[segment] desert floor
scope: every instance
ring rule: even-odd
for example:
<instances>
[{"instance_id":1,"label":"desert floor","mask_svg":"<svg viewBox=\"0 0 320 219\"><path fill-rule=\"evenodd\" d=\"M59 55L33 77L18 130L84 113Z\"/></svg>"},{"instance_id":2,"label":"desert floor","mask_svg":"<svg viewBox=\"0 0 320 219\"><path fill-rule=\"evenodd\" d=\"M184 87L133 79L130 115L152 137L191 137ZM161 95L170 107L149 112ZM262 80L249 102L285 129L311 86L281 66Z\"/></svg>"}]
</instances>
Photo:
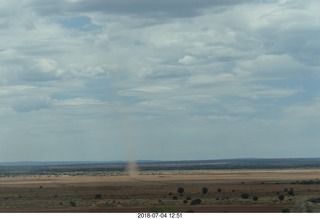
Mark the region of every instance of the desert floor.
<instances>
[{"instance_id":1,"label":"desert floor","mask_svg":"<svg viewBox=\"0 0 320 219\"><path fill-rule=\"evenodd\" d=\"M307 200L320 198L320 169L297 169L295 170L236 170L206 171L202 170L192 171L146 171L134 176L130 176L119 173L109 173L97 175L78 175L74 176L66 175L12 177L0 177L0 212L7 212L213 212L281 212L285 211L296 212L319 212L319 206ZM202 203L195 205L190 205L193 199L200 199ZM310 184L300 184L303 180L315 182ZM203 195L202 188L207 186L208 192ZM183 193L176 192L179 187L184 189ZM250 195L247 199L242 198L243 193ZM279 195L283 195L284 199L280 200ZM253 200L255 195L257 200Z\"/></svg>"}]
</instances>

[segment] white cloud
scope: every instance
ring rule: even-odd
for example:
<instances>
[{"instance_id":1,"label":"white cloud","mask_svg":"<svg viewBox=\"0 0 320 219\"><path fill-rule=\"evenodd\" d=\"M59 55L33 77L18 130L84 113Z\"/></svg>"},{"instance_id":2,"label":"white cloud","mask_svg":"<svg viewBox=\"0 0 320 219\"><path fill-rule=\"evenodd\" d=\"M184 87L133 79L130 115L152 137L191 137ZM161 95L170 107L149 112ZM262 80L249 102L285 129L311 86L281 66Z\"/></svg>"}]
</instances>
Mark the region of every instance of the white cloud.
<instances>
[{"instance_id":1,"label":"white cloud","mask_svg":"<svg viewBox=\"0 0 320 219\"><path fill-rule=\"evenodd\" d=\"M179 59L178 62L179 64L190 65L188 64L193 64L196 60L194 57L188 55L184 56L185 57Z\"/></svg>"},{"instance_id":2,"label":"white cloud","mask_svg":"<svg viewBox=\"0 0 320 219\"><path fill-rule=\"evenodd\" d=\"M206 84L221 83L225 82L234 81L235 80L235 76L231 74L227 73L220 73L222 74L217 74L199 75L195 75L189 78L188 81L191 85L194 84Z\"/></svg>"},{"instance_id":3,"label":"white cloud","mask_svg":"<svg viewBox=\"0 0 320 219\"><path fill-rule=\"evenodd\" d=\"M20 78L24 80L39 81L53 80L57 80L62 73L62 71L58 69L58 64L55 60L49 59L35 59L37 60L32 60L28 61L27 68L21 69L22 70L18 73Z\"/></svg>"},{"instance_id":4,"label":"white cloud","mask_svg":"<svg viewBox=\"0 0 320 219\"><path fill-rule=\"evenodd\" d=\"M57 101L56 99L55 104L55 105L60 106L58 105L67 106L73 106L90 105L102 105L107 104L103 102L95 99L79 98L75 98L73 99L61 100Z\"/></svg>"},{"instance_id":5,"label":"white cloud","mask_svg":"<svg viewBox=\"0 0 320 219\"><path fill-rule=\"evenodd\" d=\"M31 90L34 90L35 88L34 86L24 85L14 85L10 86L2 86L0 90L0 96L7 96L19 94L23 94Z\"/></svg>"}]
</instances>

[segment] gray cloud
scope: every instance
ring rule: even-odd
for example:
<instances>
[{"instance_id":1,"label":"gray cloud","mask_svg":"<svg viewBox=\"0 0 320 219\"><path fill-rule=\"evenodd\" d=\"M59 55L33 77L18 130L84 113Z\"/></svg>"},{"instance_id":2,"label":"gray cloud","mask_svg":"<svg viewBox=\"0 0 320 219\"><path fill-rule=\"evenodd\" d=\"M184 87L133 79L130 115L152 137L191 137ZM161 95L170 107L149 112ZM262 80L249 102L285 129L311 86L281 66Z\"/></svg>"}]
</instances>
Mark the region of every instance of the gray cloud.
<instances>
[{"instance_id":1,"label":"gray cloud","mask_svg":"<svg viewBox=\"0 0 320 219\"><path fill-rule=\"evenodd\" d=\"M41 1L37 1L33 4L41 14L54 14L76 12L101 12L116 15L133 15L138 16L159 17L191 17L199 15L201 10L211 7L227 6L240 4L248 2L254 2L251 0L200 0L196 1L192 0L166 0L162 1L148 0L98 0L86 1L84 0L72 2L61 0L49 3Z\"/></svg>"},{"instance_id":2,"label":"gray cloud","mask_svg":"<svg viewBox=\"0 0 320 219\"><path fill-rule=\"evenodd\" d=\"M187 78L190 76L190 72L189 69L185 68L173 67L160 67L152 69L147 69L140 75L148 79L159 79L157 80L164 79L170 79Z\"/></svg>"},{"instance_id":3,"label":"gray cloud","mask_svg":"<svg viewBox=\"0 0 320 219\"><path fill-rule=\"evenodd\" d=\"M26 112L37 111L43 109L48 109L52 107L53 106L51 98L42 96L24 96L26 97L21 97L17 98L13 104L13 109L17 111L18 112Z\"/></svg>"}]
</instances>

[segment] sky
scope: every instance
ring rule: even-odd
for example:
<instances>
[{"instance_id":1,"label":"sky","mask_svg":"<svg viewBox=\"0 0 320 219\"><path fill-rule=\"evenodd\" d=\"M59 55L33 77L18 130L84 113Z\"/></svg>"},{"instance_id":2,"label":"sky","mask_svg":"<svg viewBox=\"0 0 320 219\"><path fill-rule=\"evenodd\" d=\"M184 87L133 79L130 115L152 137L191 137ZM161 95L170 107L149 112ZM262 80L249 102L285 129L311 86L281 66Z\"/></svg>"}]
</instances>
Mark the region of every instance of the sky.
<instances>
[{"instance_id":1,"label":"sky","mask_svg":"<svg viewBox=\"0 0 320 219\"><path fill-rule=\"evenodd\" d=\"M0 162L23 161L111 161L132 159L147 160L182 160L248 158L283 158L320 157L320 2L316 0L296 1L292 0L137 0L0 0Z\"/></svg>"}]
</instances>

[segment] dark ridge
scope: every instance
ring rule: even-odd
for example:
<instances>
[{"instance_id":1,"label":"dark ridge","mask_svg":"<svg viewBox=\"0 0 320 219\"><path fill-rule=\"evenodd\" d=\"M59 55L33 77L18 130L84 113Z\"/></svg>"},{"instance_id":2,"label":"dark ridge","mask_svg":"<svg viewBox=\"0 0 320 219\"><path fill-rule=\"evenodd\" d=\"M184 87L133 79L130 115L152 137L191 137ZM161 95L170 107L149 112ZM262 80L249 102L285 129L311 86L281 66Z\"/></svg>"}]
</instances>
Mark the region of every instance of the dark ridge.
<instances>
[{"instance_id":1,"label":"dark ridge","mask_svg":"<svg viewBox=\"0 0 320 219\"><path fill-rule=\"evenodd\" d=\"M250 158L246 159L233 159L211 160L160 161L137 161L138 167L142 171L173 170L222 170L229 169L227 170L250 169L285 169L308 168L320 168L320 158L307 158L261 159ZM0 163L0 176L25 175L53 175L69 173L70 174L84 174L110 172L116 172L114 171L123 172L126 168L127 162L123 161L103 162L89 162L24 162L4 163ZM303 182L307 184L308 182Z\"/></svg>"}]
</instances>

